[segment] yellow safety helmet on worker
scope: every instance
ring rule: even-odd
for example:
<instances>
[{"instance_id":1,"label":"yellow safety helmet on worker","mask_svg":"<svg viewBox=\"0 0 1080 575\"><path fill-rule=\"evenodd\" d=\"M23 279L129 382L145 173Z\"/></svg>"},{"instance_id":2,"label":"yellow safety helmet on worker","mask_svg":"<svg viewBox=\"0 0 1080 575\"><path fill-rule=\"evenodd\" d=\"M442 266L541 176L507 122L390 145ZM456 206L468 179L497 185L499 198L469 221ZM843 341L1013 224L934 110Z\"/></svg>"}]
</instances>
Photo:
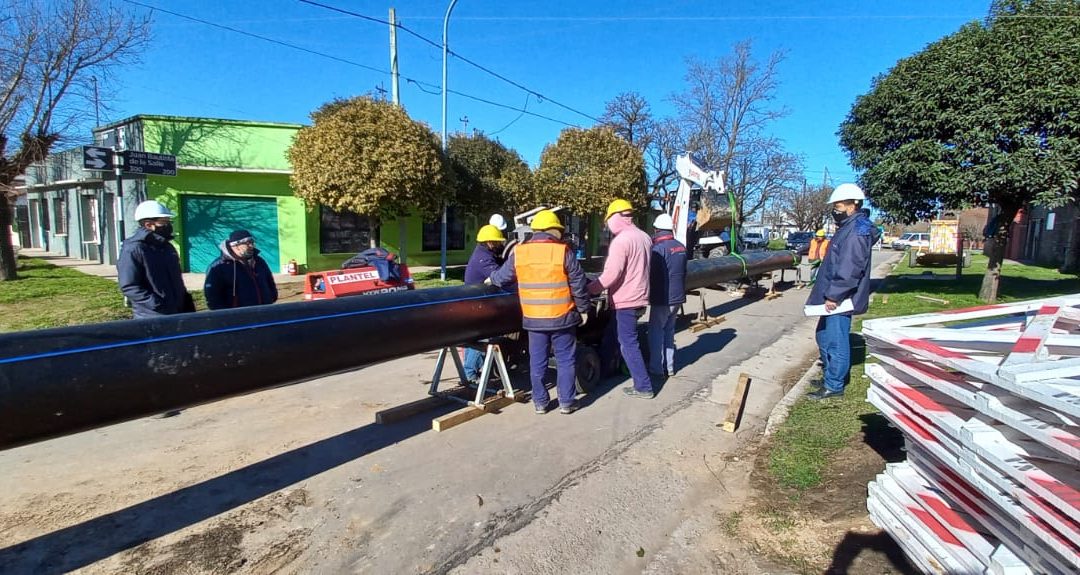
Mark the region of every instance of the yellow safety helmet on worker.
<instances>
[{"instance_id":1,"label":"yellow safety helmet on worker","mask_svg":"<svg viewBox=\"0 0 1080 575\"><path fill-rule=\"evenodd\" d=\"M550 210L542 210L535 214L530 224L531 228L535 231L544 231L554 229L562 230L565 228L556 214Z\"/></svg>"},{"instance_id":2,"label":"yellow safety helmet on worker","mask_svg":"<svg viewBox=\"0 0 1080 575\"><path fill-rule=\"evenodd\" d=\"M476 239L477 242L505 242L505 235L496 226L488 224L481 227L478 231Z\"/></svg>"},{"instance_id":3,"label":"yellow safety helmet on worker","mask_svg":"<svg viewBox=\"0 0 1080 575\"><path fill-rule=\"evenodd\" d=\"M631 203L624 199L615 199L609 204L604 217L605 222L615 214L624 212L633 211L633 207Z\"/></svg>"},{"instance_id":4,"label":"yellow safety helmet on worker","mask_svg":"<svg viewBox=\"0 0 1080 575\"><path fill-rule=\"evenodd\" d=\"M819 238L823 238L826 236L826 232L824 229L820 229L816 232L815 236Z\"/></svg>"}]
</instances>

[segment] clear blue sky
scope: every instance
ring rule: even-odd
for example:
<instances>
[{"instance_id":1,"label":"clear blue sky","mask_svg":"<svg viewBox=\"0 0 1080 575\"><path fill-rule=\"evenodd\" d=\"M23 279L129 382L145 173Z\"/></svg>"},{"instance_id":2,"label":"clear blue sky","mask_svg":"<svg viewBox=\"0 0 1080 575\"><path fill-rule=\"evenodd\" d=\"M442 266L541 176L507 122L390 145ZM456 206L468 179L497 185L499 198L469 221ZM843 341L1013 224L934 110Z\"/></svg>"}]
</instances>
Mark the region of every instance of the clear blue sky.
<instances>
[{"instance_id":1,"label":"clear blue sky","mask_svg":"<svg viewBox=\"0 0 1080 575\"><path fill-rule=\"evenodd\" d=\"M660 117L672 113L669 96L682 89L686 57L713 59L726 55L735 43L750 38L760 59L777 50L785 51L776 103L791 112L773 128L791 151L805 157L808 180L819 180L826 165L836 183L854 177L834 134L856 96L867 91L874 76L933 41L986 14L990 0L839 0L797 3L777 0L596 2L591 0L534 2L459 0L450 21L450 49L558 102L597 118L607 101L624 90L640 92ZM390 77L385 74L159 12L155 14L154 39L141 64L124 71L113 111L105 121L142 113L307 123L309 112L329 99L368 93L380 86L390 92ZM389 27L291 0L168 2L164 0L138 0L142 3L295 45L380 70L389 70ZM450 94L448 122L450 133L463 128L462 117L468 117L468 127L493 134L535 166L545 145L555 141L565 125ZM441 50L405 33L398 33L400 75L431 84L425 87L401 81L401 99L411 116L439 131ZM451 89L583 127L594 121L527 93L451 57L448 84ZM374 1L318 0L325 4L385 20L392 6L405 27L439 43L447 1Z\"/></svg>"}]
</instances>

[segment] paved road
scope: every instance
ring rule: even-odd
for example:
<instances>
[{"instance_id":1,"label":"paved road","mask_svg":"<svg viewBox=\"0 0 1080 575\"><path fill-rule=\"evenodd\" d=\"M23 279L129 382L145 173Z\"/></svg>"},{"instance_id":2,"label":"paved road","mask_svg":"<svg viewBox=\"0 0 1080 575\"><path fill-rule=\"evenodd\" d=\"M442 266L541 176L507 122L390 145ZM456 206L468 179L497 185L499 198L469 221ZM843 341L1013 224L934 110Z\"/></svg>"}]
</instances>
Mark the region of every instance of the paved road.
<instances>
[{"instance_id":1,"label":"paved road","mask_svg":"<svg viewBox=\"0 0 1080 575\"><path fill-rule=\"evenodd\" d=\"M0 453L0 572L195 573L344 572L373 573L576 573L726 571L713 547L687 559L673 558L666 550L698 546L687 521L700 500L738 487L724 484L724 472L709 466L761 432L766 415L785 390L786 379L813 355L812 323L800 315L805 292L793 291L774 301L739 299L711 291L708 302L728 321L698 334L679 332L679 371L651 402L623 397L620 380L607 381L574 415L534 415L529 405L516 405L442 433L431 432L429 416L393 425L374 425L374 412L423 397L435 354L427 354L186 410L176 417L144 419ZM732 368L752 370L756 378L739 435L717 430L737 374Z\"/></svg>"}]
</instances>

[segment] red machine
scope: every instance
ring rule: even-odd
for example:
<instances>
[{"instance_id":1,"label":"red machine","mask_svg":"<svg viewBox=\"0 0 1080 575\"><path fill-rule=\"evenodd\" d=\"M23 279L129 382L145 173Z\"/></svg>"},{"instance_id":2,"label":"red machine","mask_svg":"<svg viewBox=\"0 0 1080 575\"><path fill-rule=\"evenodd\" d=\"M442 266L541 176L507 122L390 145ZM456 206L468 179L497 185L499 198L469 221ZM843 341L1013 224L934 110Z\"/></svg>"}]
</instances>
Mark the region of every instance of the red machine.
<instances>
[{"instance_id":1,"label":"red machine","mask_svg":"<svg viewBox=\"0 0 1080 575\"><path fill-rule=\"evenodd\" d=\"M400 269L401 280L381 281L375 267L363 267L344 270L332 270L308 273L306 278L304 292L304 300L310 300L331 299L341 297L357 295L371 295L416 289L407 266L401 264Z\"/></svg>"}]
</instances>

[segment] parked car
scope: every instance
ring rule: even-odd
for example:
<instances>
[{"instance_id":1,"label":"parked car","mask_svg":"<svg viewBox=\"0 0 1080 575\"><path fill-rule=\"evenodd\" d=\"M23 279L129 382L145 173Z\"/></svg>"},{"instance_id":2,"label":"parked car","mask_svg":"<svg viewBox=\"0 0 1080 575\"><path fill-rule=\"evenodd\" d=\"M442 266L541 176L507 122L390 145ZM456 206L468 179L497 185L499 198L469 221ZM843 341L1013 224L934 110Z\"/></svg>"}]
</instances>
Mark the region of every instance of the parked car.
<instances>
[{"instance_id":1,"label":"parked car","mask_svg":"<svg viewBox=\"0 0 1080 575\"><path fill-rule=\"evenodd\" d=\"M792 251L801 256L809 254L809 246L814 236L814 232L792 232L788 234L786 241L786 249Z\"/></svg>"},{"instance_id":2,"label":"parked car","mask_svg":"<svg viewBox=\"0 0 1080 575\"><path fill-rule=\"evenodd\" d=\"M762 233L754 232L750 232L742 234L742 239L745 249L765 249L768 244L768 240Z\"/></svg>"},{"instance_id":3,"label":"parked car","mask_svg":"<svg viewBox=\"0 0 1080 575\"><path fill-rule=\"evenodd\" d=\"M900 238L892 242L891 247L895 250L904 250L910 248L929 248L930 233L904 233Z\"/></svg>"}]
</instances>

